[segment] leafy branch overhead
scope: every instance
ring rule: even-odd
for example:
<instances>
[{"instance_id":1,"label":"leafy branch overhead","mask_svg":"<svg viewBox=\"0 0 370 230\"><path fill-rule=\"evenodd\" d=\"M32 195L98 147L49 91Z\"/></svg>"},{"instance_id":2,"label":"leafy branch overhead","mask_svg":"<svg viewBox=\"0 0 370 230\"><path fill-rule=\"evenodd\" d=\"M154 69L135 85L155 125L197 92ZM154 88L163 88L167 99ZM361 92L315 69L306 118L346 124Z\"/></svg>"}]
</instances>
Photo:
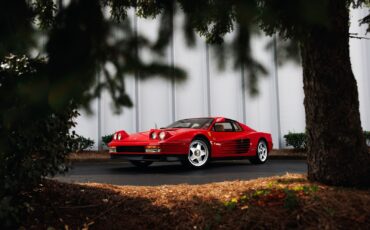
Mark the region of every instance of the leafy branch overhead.
<instances>
[{"instance_id":1,"label":"leafy branch overhead","mask_svg":"<svg viewBox=\"0 0 370 230\"><path fill-rule=\"evenodd\" d=\"M181 82L186 76L184 71L169 64L161 55L166 47L162 45L154 44L133 29L131 18L126 17L128 8L134 6L133 2L128 2L127 8L122 5L118 6L108 1L90 1L86 0L72 1L67 5L55 5L53 1L47 0L30 1L26 3L21 0L17 0L4 3L0 10L0 27L1 33L0 57L5 58L9 53L20 54L40 53L37 55L46 56L48 74L54 77L50 81L52 87L49 92L50 104L56 110L62 109L73 98L75 102L87 108L90 101L104 90L108 90L112 96L114 105L117 110L122 106L133 106L127 93L124 79L128 76L137 76L143 79L153 76L168 78L176 77ZM151 53L157 57L150 61L144 61L138 56L138 51ZM117 12L121 12L119 23L116 17ZM110 7L112 14L107 16L106 12ZM98 74L102 75L101 79L97 79ZM119 11L120 7L124 7L124 11Z\"/></svg>"},{"instance_id":2,"label":"leafy branch overhead","mask_svg":"<svg viewBox=\"0 0 370 230\"><path fill-rule=\"evenodd\" d=\"M132 28L130 19L127 17L119 24L114 20L107 19L102 12L103 10L101 4L97 1L92 1L83 0L79 1L74 1L56 15L56 21L50 33L50 40L47 46L47 52L49 56L50 70L54 71L53 75L60 76L61 82L57 82L56 87L62 87L67 89L71 92L64 93L69 97L72 95L80 100L83 105L88 105L87 103L104 89L108 90L112 96L116 109L120 106L131 106L132 104L126 92L124 77L136 75L144 79L150 76L156 75L168 78L173 77L184 78L185 74L182 70L172 67L163 61L154 60L150 62L145 62L138 57L138 49L150 51L152 44L145 38L137 34ZM104 78L98 81L96 77L97 73L102 73ZM58 94L54 102L58 106L61 98ZM95 89L92 91L86 91L91 88ZM80 30L82 24L84 29ZM81 91L84 87L87 90ZM62 104L67 98L61 101ZM69 84L73 81L73 85Z\"/></svg>"},{"instance_id":3,"label":"leafy branch overhead","mask_svg":"<svg viewBox=\"0 0 370 230\"><path fill-rule=\"evenodd\" d=\"M269 0L219 0L209 1L187 0L73 0L67 5L60 4L64 1L42 0L26 1L22 0L4 1L0 11L0 58L10 53L24 54L36 51L41 55L47 55L49 74L54 75L50 97L50 103L56 109L61 109L72 98L87 108L90 100L100 94L102 90L108 90L113 98L114 107L119 111L119 106L133 106L125 86L125 77L137 75L140 79L155 75L167 78L175 77L181 81L186 75L183 69L172 66L162 56L171 39L173 28L173 16L181 12L184 16L183 27L188 45L195 45L197 32L214 48L221 68L226 60L233 59L235 68L243 66L248 78L250 93L257 93L257 77L268 73L263 65L252 56L251 38L262 30L269 35L278 33L282 39L291 39L296 41L305 36L307 28L314 25L329 26L325 4L329 1L314 0L310 1L300 0L285 0L281 1ZM137 17L153 19L158 17L160 22L157 41L150 41L133 28L133 20L129 15L135 10ZM138 52L151 52L155 58L148 62L143 61ZM347 1L355 7L360 7L364 4L369 4L369 0ZM225 41L224 36L234 31L233 39ZM360 22L370 24L369 15ZM46 46L40 43L40 36L45 38ZM286 55L296 53L296 49ZM98 74L102 75L101 79L96 78Z\"/></svg>"}]
</instances>

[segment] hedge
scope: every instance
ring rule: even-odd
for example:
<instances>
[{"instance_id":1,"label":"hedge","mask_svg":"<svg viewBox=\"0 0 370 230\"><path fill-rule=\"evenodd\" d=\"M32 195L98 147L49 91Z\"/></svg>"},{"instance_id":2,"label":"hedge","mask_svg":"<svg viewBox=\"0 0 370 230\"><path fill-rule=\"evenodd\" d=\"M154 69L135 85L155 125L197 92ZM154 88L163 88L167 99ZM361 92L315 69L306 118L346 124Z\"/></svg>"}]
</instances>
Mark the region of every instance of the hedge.
<instances>
[{"instance_id":1,"label":"hedge","mask_svg":"<svg viewBox=\"0 0 370 230\"><path fill-rule=\"evenodd\" d=\"M113 137L114 134L110 134L108 135L102 136L102 141L107 147L108 145L108 143L112 141Z\"/></svg>"},{"instance_id":2,"label":"hedge","mask_svg":"<svg viewBox=\"0 0 370 230\"><path fill-rule=\"evenodd\" d=\"M284 135L284 136L286 143L287 146L291 146L295 149L300 150L306 149L307 143L307 137L305 133L293 133L289 132L288 134Z\"/></svg>"},{"instance_id":3,"label":"hedge","mask_svg":"<svg viewBox=\"0 0 370 230\"><path fill-rule=\"evenodd\" d=\"M75 141L69 146L68 147L70 152L80 152L87 149L91 149L95 143L92 139L88 138L86 138L77 134L76 135L73 131L73 137Z\"/></svg>"},{"instance_id":4,"label":"hedge","mask_svg":"<svg viewBox=\"0 0 370 230\"><path fill-rule=\"evenodd\" d=\"M284 135L284 136L286 143L287 146L291 146L295 149L300 150L306 149L307 145L307 137L306 133L295 133L289 132L288 134ZM364 131L364 136L368 145L370 145L370 131Z\"/></svg>"}]
</instances>

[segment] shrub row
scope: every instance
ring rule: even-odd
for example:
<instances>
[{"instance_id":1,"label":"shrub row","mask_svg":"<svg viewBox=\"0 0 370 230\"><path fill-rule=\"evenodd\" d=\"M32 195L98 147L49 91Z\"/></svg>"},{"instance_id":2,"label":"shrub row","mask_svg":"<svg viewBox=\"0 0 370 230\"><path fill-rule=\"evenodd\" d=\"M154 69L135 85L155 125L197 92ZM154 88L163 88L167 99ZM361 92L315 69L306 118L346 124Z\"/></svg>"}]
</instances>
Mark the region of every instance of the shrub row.
<instances>
[{"instance_id":1,"label":"shrub row","mask_svg":"<svg viewBox=\"0 0 370 230\"><path fill-rule=\"evenodd\" d=\"M103 144L106 144L104 145L108 146L108 143L112 141L113 137L114 134L110 134L108 135L102 136L102 140Z\"/></svg>"},{"instance_id":2,"label":"shrub row","mask_svg":"<svg viewBox=\"0 0 370 230\"><path fill-rule=\"evenodd\" d=\"M67 147L69 152L80 152L84 150L91 149L94 145L95 142L91 139L90 138L86 138L77 134L74 133L74 130L72 135L75 141Z\"/></svg>"},{"instance_id":3,"label":"shrub row","mask_svg":"<svg viewBox=\"0 0 370 230\"><path fill-rule=\"evenodd\" d=\"M364 135L367 142L370 142L370 131L364 131Z\"/></svg>"},{"instance_id":4,"label":"shrub row","mask_svg":"<svg viewBox=\"0 0 370 230\"><path fill-rule=\"evenodd\" d=\"M284 135L285 141L287 146L291 146L295 149L300 150L302 150L306 149L307 145L307 137L306 133L295 133L289 132L288 134ZM367 143L369 146L370 142L370 131L364 131L364 135Z\"/></svg>"},{"instance_id":5,"label":"shrub row","mask_svg":"<svg viewBox=\"0 0 370 230\"><path fill-rule=\"evenodd\" d=\"M288 134L284 135L284 136L286 143L287 146L291 146L295 149L299 150L306 149L307 143L307 138L305 133L293 133L289 132Z\"/></svg>"},{"instance_id":6,"label":"shrub row","mask_svg":"<svg viewBox=\"0 0 370 230\"><path fill-rule=\"evenodd\" d=\"M285 141L287 146L291 146L295 149L299 150L303 150L306 149L307 145L307 138L306 133L295 133L289 132L288 134L284 135ZM92 147L94 145L94 141L88 138L85 138L81 136L77 135L76 134L77 138L76 139L78 143L73 149L78 152ZM108 143L112 141L113 137L114 134L109 134L101 137L102 143L106 146L108 146ZM368 143L370 143L370 131L364 131L364 135L367 142Z\"/></svg>"}]
</instances>

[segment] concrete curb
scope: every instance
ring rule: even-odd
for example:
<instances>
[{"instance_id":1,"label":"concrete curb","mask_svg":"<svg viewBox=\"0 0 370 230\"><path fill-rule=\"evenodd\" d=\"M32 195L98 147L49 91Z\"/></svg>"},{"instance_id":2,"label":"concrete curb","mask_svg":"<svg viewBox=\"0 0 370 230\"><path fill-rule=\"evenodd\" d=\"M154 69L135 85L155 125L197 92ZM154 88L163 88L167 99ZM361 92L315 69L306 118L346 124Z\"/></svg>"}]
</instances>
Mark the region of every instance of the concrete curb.
<instances>
[{"instance_id":1,"label":"concrete curb","mask_svg":"<svg viewBox=\"0 0 370 230\"><path fill-rule=\"evenodd\" d=\"M280 160L307 160L307 156L297 155L271 155L270 154L269 159Z\"/></svg>"}]
</instances>

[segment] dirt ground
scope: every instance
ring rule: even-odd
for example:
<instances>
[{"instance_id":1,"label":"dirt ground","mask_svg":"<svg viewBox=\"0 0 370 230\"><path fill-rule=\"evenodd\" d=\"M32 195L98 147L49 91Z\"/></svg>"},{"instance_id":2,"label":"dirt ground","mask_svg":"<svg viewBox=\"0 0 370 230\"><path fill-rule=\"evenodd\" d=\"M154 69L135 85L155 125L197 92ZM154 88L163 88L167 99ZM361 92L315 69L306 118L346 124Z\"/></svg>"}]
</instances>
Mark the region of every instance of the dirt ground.
<instances>
[{"instance_id":1,"label":"dirt ground","mask_svg":"<svg viewBox=\"0 0 370 230\"><path fill-rule=\"evenodd\" d=\"M30 205L29 215L24 220L22 226L28 229L156 229L285 229L289 228L318 229L370 229L370 189L352 189L333 187L308 182L304 175L294 174L288 174L284 176L265 178L247 181L238 181L215 183L199 185L143 186L118 186L94 183L84 184L68 184L46 179L33 193L34 201Z\"/></svg>"}]
</instances>

